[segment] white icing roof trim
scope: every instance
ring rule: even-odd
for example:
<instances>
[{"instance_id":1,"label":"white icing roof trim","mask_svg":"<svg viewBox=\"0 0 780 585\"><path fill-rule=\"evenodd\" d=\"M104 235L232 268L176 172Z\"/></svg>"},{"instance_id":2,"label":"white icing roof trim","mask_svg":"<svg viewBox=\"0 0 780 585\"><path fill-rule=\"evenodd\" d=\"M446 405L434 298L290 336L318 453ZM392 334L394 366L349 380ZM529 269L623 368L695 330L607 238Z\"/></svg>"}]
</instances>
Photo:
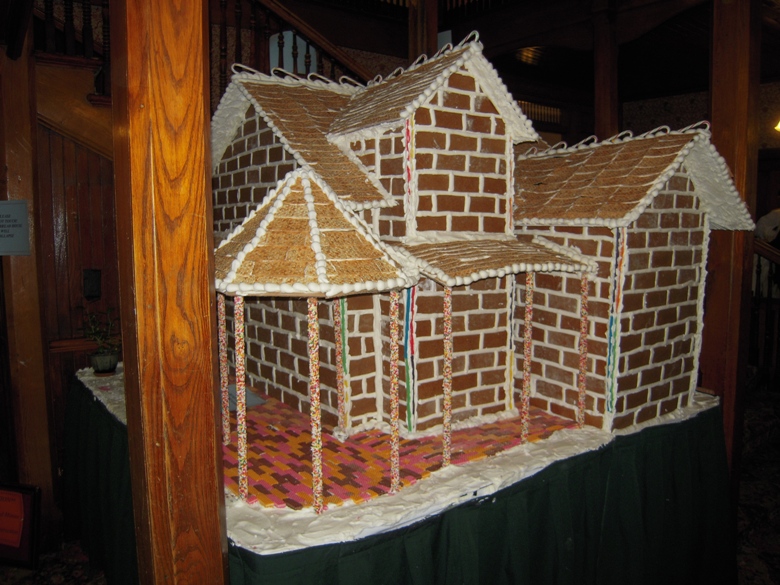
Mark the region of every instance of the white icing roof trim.
<instances>
[{"instance_id":1,"label":"white icing roof trim","mask_svg":"<svg viewBox=\"0 0 780 585\"><path fill-rule=\"evenodd\" d=\"M220 244L219 249L243 231L246 223L259 212L270 206L267 214L260 223L252 240L237 254L225 279L216 278L215 285L218 291L226 294L246 296L263 296L288 295L301 296L314 295L332 297L369 292L379 292L410 287L419 280L419 274L413 266L399 261L401 255L375 238L362 221L346 209L342 201L318 175L309 168L301 168L288 173L268 196L265 202L250 213L246 219ZM316 259L317 283L295 283L291 284L234 282L237 270L248 253L253 250L265 233L269 225L291 191L291 187L300 178L304 187L304 198L309 209L309 224L313 250ZM320 246L319 230L311 187L312 182L316 183L335 206L358 232L379 251L398 265L399 278L343 284L328 283L326 272L326 259Z\"/></svg>"},{"instance_id":2,"label":"white icing roof trim","mask_svg":"<svg viewBox=\"0 0 780 585\"><path fill-rule=\"evenodd\" d=\"M599 147L604 144L612 144L653 138L660 134L691 135L691 141L683 147L677 157L659 176L639 203L627 214L620 219L578 218L573 220L526 218L515 220L519 225L552 225L605 226L611 228L626 227L636 221L675 173L684 165L688 169L704 208L710 214L713 228L731 230L753 230L754 225L747 207L737 191L726 162L710 141L710 132L699 123L678 131L671 131L665 126L635 137L628 130L600 143L595 141L595 137L590 137L571 147L562 142L544 151L527 153L516 157L518 161L534 158L546 158Z\"/></svg>"},{"instance_id":3,"label":"white icing roof trim","mask_svg":"<svg viewBox=\"0 0 780 585\"><path fill-rule=\"evenodd\" d=\"M378 132L397 128L431 97L457 71L464 66L475 78L496 107L506 124L509 136L514 142L535 141L540 139L531 122L523 113L493 67L483 55L482 45L478 40L468 41L472 36L477 37L475 32L455 47L446 47L428 61L422 56L406 70L398 70L386 79L370 83L368 87L374 91L390 81L395 80L425 64L444 57L451 52L467 47L461 56L435 77L431 83L400 111L398 119L384 122L376 125L343 132L333 131L328 135L330 141L345 148L354 140L373 137ZM342 122L344 117L359 112L347 105L343 113L333 121L332 128ZM356 91L357 96L367 89L361 88Z\"/></svg>"},{"instance_id":4,"label":"white icing roof trim","mask_svg":"<svg viewBox=\"0 0 780 585\"><path fill-rule=\"evenodd\" d=\"M212 119L212 170L216 171L225 151L232 141L237 130L244 121L246 109L251 105L295 160L300 167L312 168L316 163L310 163L291 145L260 104L245 87L244 82L272 85L282 84L322 89L350 96L358 90L355 86L330 82L319 76L312 76L305 80L284 71L280 71L285 77L268 76L260 73L237 73L232 76L231 81ZM396 202L386 190L374 173L369 172L347 144L335 144L350 161L363 171L371 185L375 188L383 199L378 201L361 202L353 201L345 202L348 208L354 211L375 208L384 208L396 206Z\"/></svg>"},{"instance_id":5,"label":"white icing roof trim","mask_svg":"<svg viewBox=\"0 0 780 585\"><path fill-rule=\"evenodd\" d=\"M594 275L598 268L596 262L580 254L577 250L558 245L539 236L532 237L532 243L570 258L572 263L552 262L536 263L524 262L509 264L500 268L476 270L466 277L451 277L442 270L432 265L426 261L413 255L412 251L407 251L408 256L413 259L422 274L434 280L447 286L463 286L489 278L501 278L509 274L515 274L529 272L587 272ZM508 241L503 238L497 241ZM478 241L491 241L483 239Z\"/></svg>"}]
</instances>

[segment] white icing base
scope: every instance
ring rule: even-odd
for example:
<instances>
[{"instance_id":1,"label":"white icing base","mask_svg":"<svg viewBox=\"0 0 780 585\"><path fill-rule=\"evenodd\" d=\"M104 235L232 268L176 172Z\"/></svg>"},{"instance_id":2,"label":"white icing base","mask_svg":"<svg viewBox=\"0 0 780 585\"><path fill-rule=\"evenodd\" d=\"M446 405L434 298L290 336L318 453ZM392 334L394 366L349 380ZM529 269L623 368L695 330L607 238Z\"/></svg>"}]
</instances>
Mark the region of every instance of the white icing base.
<instances>
[{"instance_id":1,"label":"white icing base","mask_svg":"<svg viewBox=\"0 0 780 585\"><path fill-rule=\"evenodd\" d=\"M597 449L613 440L615 436L633 433L652 426L685 420L718 404L718 398L696 392L691 405L648 422L611 433L591 428L558 431L544 441L518 446L489 458L459 466L450 466L435 472L429 477L403 489L399 493L381 496L359 505L349 504L331 507L318 517L311 508L302 510L274 509L245 503L231 493L226 494L228 536L239 546L260 554L274 554L314 546L355 540L410 525L461 503L491 494L537 473L554 462Z\"/></svg>"},{"instance_id":2,"label":"white icing base","mask_svg":"<svg viewBox=\"0 0 780 585\"><path fill-rule=\"evenodd\" d=\"M536 474L552 463L600 448L613 440L615 436L631 434L658 425L683 421L719 404L719 398L696 392L691 405L647 422L610 433L592 428L560 430L545 440L515 447L491 457L459 466L453 465L435 472L429 477L403 489L398 494L387 494L358 505L348 502L341 506L332 506L319 516L310 508L302 510L266 508L258 504L251 505L239 500L229 489L225 490L228 535L236 544L259 554L275 554L313 546L355 540L410 525L473 499L486 496ZM124 378L121 367L112 377L96 377L88 367L76 375L108 409L113 415L126 424L124 389Z\"/></svg>"}]
</instances>

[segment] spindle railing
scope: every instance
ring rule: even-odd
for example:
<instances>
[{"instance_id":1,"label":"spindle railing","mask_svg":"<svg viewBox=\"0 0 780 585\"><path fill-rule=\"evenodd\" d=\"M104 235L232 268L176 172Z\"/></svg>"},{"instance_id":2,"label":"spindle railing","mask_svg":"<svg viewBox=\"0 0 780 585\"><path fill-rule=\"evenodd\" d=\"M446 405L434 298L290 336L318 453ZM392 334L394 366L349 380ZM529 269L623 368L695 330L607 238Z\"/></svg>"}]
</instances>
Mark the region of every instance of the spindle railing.
<instances>
[{"instance_id":1,"label":"spindle railing","mask_svg":"<svg viewBox=\"0 0 780 585\"><path fill-rule=\"evenodd\" d=\"M277 0L213 0L210 12L215 39L218 46L216 62L212 63L213 79L218 87L217 98L223 93L228 81L232 64L241 63L264 73L271 73L274 68L288 69L293 74L304 76L316 71L319 75L336 80L345 75L359 81L367 81L372 75L340 48L332 44L315 28L285 7L284 2ZM35 15L40 23L37 27L36 46L41 59L89 66L95 69L95 93L91 101L95 102L106 101L99 96L110 97L110 37L109 0L36 0Z\"/></svg>"},{"instance_id":2,"label":"spindle railing","mask_svg":"<svg viewBox=\"0 0 780 585\"><path fill-rule=\"evenodd\" d=\"M331 43L316 29L287 8L281 0L219 0L216 15L212 10L212 26L218 30L218 78L219 96L223 93L228 81L231 66L234 62L246 65L260 72L270 74L274 68L284 69L296 75L303 76L315 72L324 77L336 80L345 75L359 81L367 81L372 75L344 51ZM249 47L245 47L244 35L236 31L248 32ZM228 50L232 43L233 51Z\"/></svg>"},{"instance_id":3,"label":"spindle railing","mask_svg":"<svg viewBox=\"0 0 780 585\"><path fill-rule=\"evenodd\" d=\"M761 382L774 389L780 382L780 250L763 241L755 240L754 244L755 274L751 307L751 349L750 354L752 365L757 368Z\"/></svg>"}]
</instances>

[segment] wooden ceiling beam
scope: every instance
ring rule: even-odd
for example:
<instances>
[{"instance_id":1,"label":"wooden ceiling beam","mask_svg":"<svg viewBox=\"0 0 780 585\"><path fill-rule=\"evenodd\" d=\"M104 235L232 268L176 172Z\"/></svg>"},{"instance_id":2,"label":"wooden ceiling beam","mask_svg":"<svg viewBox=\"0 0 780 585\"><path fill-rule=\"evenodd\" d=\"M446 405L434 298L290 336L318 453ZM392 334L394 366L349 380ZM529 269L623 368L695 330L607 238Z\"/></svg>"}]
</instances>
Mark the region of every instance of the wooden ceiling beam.
<instances>
[{"instance_id":1,"label":"wooden ceiling beam","mask_svg":"<svg viewBox=\"0 0 780 585\"><path fill-rule=\"evenodd\" d=\"M27 32L29 27L33 9L33 0L5 0L0 6L3 10L0 11L3 23L0 27L0 43L4 42L7 46L6 53L9 59L16 60L21 56Z\"/></svg>"},{"instance_id":2,"label":"wooden ceiling beam","mask_svg":"<svg viewBox=\"0 0 780 585\"><path fill-rule=\"evenodd\" d=\"M532 0L527 0L506 8L494 11L455 26L452 30L453 41L464 38L473 30L485 31L482 40L485 47L485 53L488 57L528 46L558 46L581 50L592 50L594 45L593 15L599 12L599 0L584 2L577 0L565 0L545 3ZM619 45L635 39L682 12L709 0L623 0L615 4L615 20L616 41Z\"/></svg>"}]
</instances>

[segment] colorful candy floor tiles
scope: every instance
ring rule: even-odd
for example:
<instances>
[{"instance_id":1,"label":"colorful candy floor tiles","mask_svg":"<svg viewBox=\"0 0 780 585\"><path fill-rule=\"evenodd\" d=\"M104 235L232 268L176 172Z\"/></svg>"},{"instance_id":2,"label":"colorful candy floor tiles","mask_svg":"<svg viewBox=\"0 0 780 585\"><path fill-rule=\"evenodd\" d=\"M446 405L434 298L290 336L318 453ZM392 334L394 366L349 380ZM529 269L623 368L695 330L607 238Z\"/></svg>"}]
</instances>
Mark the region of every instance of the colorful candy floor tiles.
<instances>
[{"instance_id":1,"label":"colorful candy floor tiles","mask_svg":"<svg viewBox=\"0 0 780 585\"><path fill-rule=\"evenodd\" d=\"M248 476L249 502L256 502L268 507L299 509L313 506L311 479L310 423L308 416L268 397L266 403L247 410ZM322 433L323 455L324 499L326 505L339 505L348 500L358 503L390 492L390 436L380 431L372 430L354 435L342 443L326 432ZM469 428L454 430L452 434L452 464L459 465L494 455L521 443L519 417ZM402 439L400 446L400 472L402 488L426 477L441 467L442 441L440 435L414 439ZM576 427L577 423L532 409L528 441L535 442L548 437L557 430ZM233 417L230 444L223 447L225 478L225 485L238 495L238 480L235 421Z\"/></svg>"}]
</instances>

